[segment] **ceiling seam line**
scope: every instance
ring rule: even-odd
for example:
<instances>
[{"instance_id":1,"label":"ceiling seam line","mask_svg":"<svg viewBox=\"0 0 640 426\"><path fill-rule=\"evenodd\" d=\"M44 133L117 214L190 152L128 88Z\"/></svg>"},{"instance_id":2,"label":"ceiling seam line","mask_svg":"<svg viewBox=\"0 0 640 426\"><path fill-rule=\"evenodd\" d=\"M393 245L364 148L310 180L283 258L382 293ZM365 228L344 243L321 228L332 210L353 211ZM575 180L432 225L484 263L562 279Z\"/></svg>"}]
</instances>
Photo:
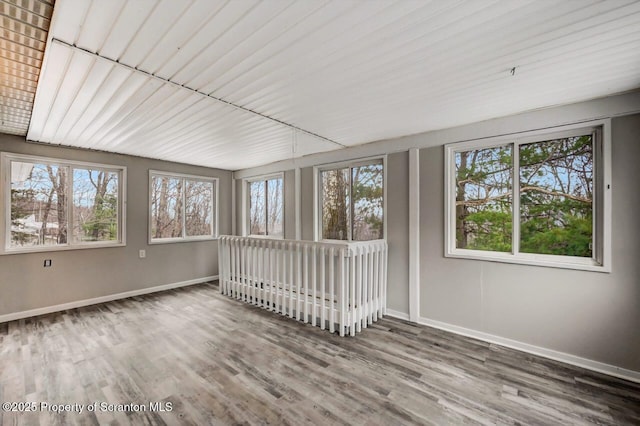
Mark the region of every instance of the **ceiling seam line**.
<instances>
[{"instance_id":1,"label":"ceiling seam line","mask_svg":"<svg viewBox=\"0 0 640 426\"><path fill-rule=\"evenodd\" d=\"M344 148L348 146L323 136L269 116L244 107L189 87L171 80L161 77L138 68L101 55L78 46L53 37L51 41L74 50L96 57L138 73L176 87L186 90L204 97L218 102L241 111L249 113L276 123L291 129L334 144Z\"/></svg>"}]
</instances>

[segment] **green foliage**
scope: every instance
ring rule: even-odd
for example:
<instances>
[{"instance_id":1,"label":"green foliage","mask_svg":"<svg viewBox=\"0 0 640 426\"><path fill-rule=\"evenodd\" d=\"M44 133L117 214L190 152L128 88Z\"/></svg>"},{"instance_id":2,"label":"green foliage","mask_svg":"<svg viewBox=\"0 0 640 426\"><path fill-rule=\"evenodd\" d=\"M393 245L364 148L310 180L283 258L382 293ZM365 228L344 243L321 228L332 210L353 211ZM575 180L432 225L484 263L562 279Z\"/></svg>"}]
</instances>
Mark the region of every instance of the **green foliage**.
<instances>
[{"instance_id":1,"label":"green foliage","mask_svg":"<svg viewBox=\"0 0 640 426\"><path fill-rule=\"evenodd\" d=\"M96 204L94 205L92 214L90 219L81 224L86 240L92 241L117 240L117 197L112 194L107 194L103 197L96 197Z\"/></svg>"},{"instance_id":2,"label":"green foliage","mask_svg":"<svg viewBox=\"0 0 640 426\"><path fill-rule=\"evenodd\" d=\"M527 253L532 253L562 255L585 257L591 257L592 253L590 247L592 235L592 223L591 218L580 218L573 216L567 217L567 224L563 227L545 227L540 225L545 223L537 220L528 221L521 226L521 238L520 251Z\"/></svg>"},{"instance_id":3,"label":"green foliage","mask_svg":"<svg viewBox=\"0 0 640 426\"><path fill-rule=\"evenodd\" d=\"M511 251L512 243L512 218L510 213L499 211L489 210L485 210L470 214L466 218L467 226L473 230L473 238L469 239L466 248L476 250L483 250L505 252Z\"/></svg>"},{"instance_id":4,"label":"green foliage","mask_svg":"<svg viewBox=\"0 0 640 426\"><path fill-rule=\"evenodd\" d=\"M522 195L523 214L521 221L521 237L520 248L521 252L586 257L591 257L592 251L590 247L593 233L593 221L591 203L582 202L562 197L552 197L547 195L527 192Z\"/></svg>"},{"instance_id":5,"label":"green foliage","mask_svg":"<svg viewBox=\"0 0 640 426\"><path fill-rule=\"evenodd\" d=\"M374 185L373 182L381 178L380 171L374 169L366 171L375 175L368 181L358 180L354 181L352 190L354 201L358 203L358 215L363 218L364 222L369 226L369 229L377 230L379 235L382 235L383 218L381 214L383 198L383 189L382 185Z\"/></svg>"},{"instance_id":6,"label":"green foliage","mask_svg":"<svg viewBox=\"0 0 640 426\"><path fill-rule=\"evenodd\" d=\"M593 152L591 135L580 136L519 145L519 180L516 184L520 190L520 252L529 253L592 257L593 215ZM512 219L511 189L513 185L512 145L456 153L456 217L456 234L457 248L506 252L511 251Z\"/></svg>"},{"instance_id":7,"label":"green foliage","mask_svg":"<svg viewBox=\"0 0 640 426\"><path fill-rule=\"evenodd\" d=\"M28 204L35 196L35 191L31 189L17 189L11 188L11 219L13 224L18 219L24 218L30 215L30 211L28 208Z\"/></svg>"}]
</instances>

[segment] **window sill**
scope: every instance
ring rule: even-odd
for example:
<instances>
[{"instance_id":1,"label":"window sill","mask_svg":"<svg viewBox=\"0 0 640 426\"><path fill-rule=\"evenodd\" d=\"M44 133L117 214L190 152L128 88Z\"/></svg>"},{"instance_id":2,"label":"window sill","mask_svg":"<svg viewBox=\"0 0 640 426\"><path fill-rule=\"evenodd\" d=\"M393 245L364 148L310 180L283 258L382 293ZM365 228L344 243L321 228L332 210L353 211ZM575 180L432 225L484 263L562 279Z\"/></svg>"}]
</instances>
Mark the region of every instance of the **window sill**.
<instances>
[{"instance_id":1,"label":"window sill","mask_svg":"<svg viewBox=\"0 0 640 426\"><path fill-rule=\"evenodd\" d=\"M112 243L95 242L97 243L85 243L80 245L58 246L51 246L28 248L10 248L12 249L5 248L0 254L3 255L26 254L31 253L45 253L52 252L76 250L99 249L104 248L125 247L126 243L122 242Z\"/></svg>"},{"instance_id":2,"label":"window sill","mask_svg":"<svg viewBox=\"0 0 640 426\"><path fill-rule=\"evenodd\" d=\"M538 266L555 268L607 273L611 272L610 266L600 264L590 258L569 257L563 258L559 256L529 254L521 253L517 255L509 253L503 253L487 252L475 250L453 250L445 253L445 257L451 258L477 260L481 260L493 262Z\"/></svg>"}]
</instances>

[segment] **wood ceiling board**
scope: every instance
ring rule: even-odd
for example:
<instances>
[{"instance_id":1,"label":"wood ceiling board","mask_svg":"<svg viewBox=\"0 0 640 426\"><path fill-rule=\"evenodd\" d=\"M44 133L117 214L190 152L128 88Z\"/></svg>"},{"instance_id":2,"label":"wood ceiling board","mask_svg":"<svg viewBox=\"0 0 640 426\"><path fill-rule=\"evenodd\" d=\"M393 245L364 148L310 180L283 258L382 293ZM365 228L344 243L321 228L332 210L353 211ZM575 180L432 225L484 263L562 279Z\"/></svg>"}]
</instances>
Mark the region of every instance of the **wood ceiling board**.
<instances>
[{"instance_id":1,"label":"wood ceiling board","mask_svg":"<svg viewBox=\"0 0 640 426\"><path fill-rule=\"evenodd\" d=\"M155 68L148 68L146 62L147 59L155 49L166 52L167 48L161 40L158 40L159 33L164 35L167 30L171 29L190 7L194 2L186 1L175 2L171 0L165 0L159 2L139 29L119 59L123 63L143 69L149 72L155 72Z\"/></svg>"},{"instance_id":2,"label":"wood ceiling board","mask_svg":"<svg viewBox=\"0 0 640 426\"><path fill-rule=\"evenodd\" d=\"M338 148L337 144L303 134L305 130L348 146L454 126L545 107L595 98L640 87L637 74L640 46L640 2L627 0L542 2L533 0L421 1L336 1L308 2L281 0L276 2L199 0L190 1L144 0L138 2L61 0L55 12L50 36L82 47L158 77L149 76L117 64L93 79L94 67L88 67L75 84L62 84L59 67L44 65L47 78L40 81L43 99L61 104L41 113L38 94L34 114L48 121L45 141L129 153L144 152L163 159L202 163L204 158L212 167L251 167L261 158L265 163ZM193 88L222 99L223 103L194 92ZM42 128L33 123L33 136L42 136ZM229 102L263 115L257 115L224 103ZM61 89L65 94L47 94Z\"/></svg>"},{"instance_id":3,"label":"wood ceiling board","mask_svg":"<svg viewBox=\"0 0 640 426\"><path fill-rule=\"evenodd\" d=\"M248 13L257 1L232 1L226 3L211 16L209 21L205 23L197 32L192 34L180 48L169 59L156 73L158 75L166 79L172 79L200 55L222 35L241 19L244 15ZM174 81L183 84L179 79Z\"/></svg>"},{"instance_id":4,"label":"wood ceiling board","mask_svg":"<svg viewBox=\"0 0 640 426\"><path fill-rule=\"evenodd\" d=\"M121 16L127 2L126 0L111 0L107 1L95 0L65 0L58 3L60 4L69 1L77 5L78 9L86 8L85 14L76 13L72 15L68 22L60 25L60 27L66 27L70 29L76 28L80 31L74 31L74 37L70 38L67 34L58 31L59 26L57 20L55 21L51 31L53 37L69 42L89 51L102 53L103 48L109 39L113 39L112 31L115 26L117 21ZM61 18L66 21L66 15L60 14ZM77 3L87 3L88 7L84 5ZM55 15L56 20L59 15Z\"/></svg>"},{"instance_id":5,"label":"wood ceiling board","mask_svg":"<svg viewBox=\"0 0 640 426\"><path fill-rule=\"evenodd\" d=\"M71 128L65 139L65 144L68 143L77 146L84 146L89 148L89 142L81 139L82 134L91 124L97 120L104 120L103 115L103 111L108 107L112 97L123 85L132 74L130 70L123 68L114 66L109 71L106 77L99 84L98 88L90 102L79 117L74 117L77 121ZM29 133L28 137L32 136Z\"/></svg>"},{"instance_id":6,"label":"wood ceiling board","mask_svg":"<svg viewBox=\"0 0 640 426\"><path fill-rule=\"evenodd\" d=\"M157 6L159 4L157 0L137 0L133 1L126 1L117 20L115 22L104 44L100 50L100 54L105 57L119 60L123 54L128 48L140 29L150 17ZM89 49L93 52L96 51Z\"/></svg>"},{"instance_id":7,"label":"wood ceiling board","mask_svg":"<svg viewBox=\"0 0 640 426\"><path fill-rule=\"evenodd\" d=\"M246 11L244 15L237 20L236 24L231 26L219 35L184 67L173 76L172 80L182 83L194 89L201 90L204 83L216 75L213 66L249 38L271 23L274 19L291 2L276 1L270 2L259 2L255 7ZM209 92L204 90L205 94Z\"/></svg>"},{"instance_id":8,"label":"wood ceiling board","mask_svg":"<svg viewBox=\"0 0 640 426\"><path fill-rule=\"evenodd\" d=\"M62 144L66 141L71 141L69 134L84 114L100 89L101 85L113 69L113 65L94 59L92 63L87 67L86 75L77 78L78 83L82 84L76 92L72 103L69 107L62 121L59 125L53 138L53 143Z\"/></svg>"}]
</instances>

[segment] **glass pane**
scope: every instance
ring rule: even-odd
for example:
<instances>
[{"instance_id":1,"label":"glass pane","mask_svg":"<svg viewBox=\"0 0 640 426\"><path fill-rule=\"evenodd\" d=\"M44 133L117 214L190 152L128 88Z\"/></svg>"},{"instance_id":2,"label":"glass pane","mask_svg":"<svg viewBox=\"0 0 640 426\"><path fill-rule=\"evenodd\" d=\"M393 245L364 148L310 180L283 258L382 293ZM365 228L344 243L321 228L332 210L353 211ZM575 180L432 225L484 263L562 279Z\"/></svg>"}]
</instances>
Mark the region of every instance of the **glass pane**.
<instances>
[{"instance_id":1,"label":"glass pane","mask_svg":"<svg viewBox=\"0 0 640 426\"><path fill-rule=\"evenodd\" d=\"M349 213L349 168L343 168L345 169L329 170L321 172L322 190L322 239L348 240L348 236Z\"/></svg>"},{"instance_id":2,"label":"glass pane","mask_svg":"<svg viewBox=\"0 0 640 426\"><path fill-rule=\"evenodd\" d=\"M353 198L353 230L352 239L356 241L379 239L383 237L383 164L373 164L371 165L356 167L352 168L352 178L353 186L352 190Z\"/></svg>"},{"instance_id":3,"label":"glass pane","mask_svg":"<svg viewBox=\"0 0 640 426\"><path fill-rule=\"evenodd\" d=\"M277 179L272 179L267 181L267 192L268 196L267 203L267 221L268 219L267 229L268 235L281 236L283 235L283 180L279 178Z\"/></svg>"},{"instance_id":4,"label":"glass pane","mask_svg":"<svg viewBox=\"0 0 640 426\"><path fill-rule=\"evenodd\" d=\"M213 236L213 207L214 193L213 182L198 181L186 180L186 236Z\"/></svg>"},{"instance_id":5,"label":"glass pane","mask_svg":"<svg viewBox=\"0 0 640 426\"><path fill-rule=\"evenodd\" d=\"M521 210L520 252L531 253L592 257L593 225L593 152L591 135L580 136L528 144L520 146L520 194Z\"/></svg>"},{"instance_id":6,"label":"glass pane","mask_svg":"<svg viewBox=\"0 0 640 426\"><path fill-rule=\"evenodd\" d=\"M54 165L11 161L11 247L47 246L65 245L67 241L67 213L66 190L68 168Z\"/></svg>"},{"instance_id":7,"label":"glass pane","mask_svg":"<svg viewBox=\"0 0 640 426\"><path fill-rule=\"evenodd\" d=\"M249 235L266 235L266 204L265 181L256 181L250 183L250 222Z\"/></svg>"},{"instance_id":8,"label":"glass pane","mask_svg":"<svg viewBox=\"0 0 640 426\"><path fill-rule=\"evenodd\" d=\"M504 252L510 252L512 248L512 151L511 145L499 147L459 152L455 153L456 179L456 248Z\"/></svg>"},{"instance_id":9,"label":"glass pane","mask_svg":"<svg viewBox=\"0 0 640 426\"><path fill-rule=\"evenodd\" d=\"M73 169L73 242L114 241L118 239L118 173L100 170L82 169Z\"/></svg>"},{"instance_id":10,"label":"glass pane","mask_svg":"<svg viewBox=\"0 0 640 426\"><path fill-rule=\"evenodd\" d=\"M152 180L151 203L151 226L152 238L156 239L161 238L177 238L182 237L182 179L163 176L153 176Z\"/></svg>"}]
</instances>

